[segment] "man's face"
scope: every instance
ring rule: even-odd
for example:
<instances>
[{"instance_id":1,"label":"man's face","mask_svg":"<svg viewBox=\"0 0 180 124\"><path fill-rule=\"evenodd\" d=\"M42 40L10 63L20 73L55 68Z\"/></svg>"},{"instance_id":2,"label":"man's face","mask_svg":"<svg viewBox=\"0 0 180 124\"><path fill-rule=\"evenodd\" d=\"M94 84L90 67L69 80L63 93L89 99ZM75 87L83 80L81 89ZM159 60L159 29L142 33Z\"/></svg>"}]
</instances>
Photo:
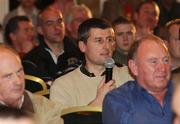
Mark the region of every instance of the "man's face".
<instances>
[{"instance_id":1,"label":"man's face","mask_svg":"<svg viewBox=\"0 0 180 124\"><path fill-rule=\"evenodd\" d=\"M70 29L69 29L71 34L73 38L77 39L77 34L79 26L82 22L92 17L86 12L88 11L83 10L85 11L79 10L75 11L77 12L73 12L73 19L70 25Z\"/></svg>"},{"instance_id":2,"label":"man's face","mask_svg":"<svg viewBox=\"0 0 180 124\"><path fill-rule=\"evenodd\" d=\"M23 95L25 82L24 81L24 73L20 58L11 52L10 52L6 50L1 50L0 57L0 92L0 100L6 103L7 104L11 104L15 102L21 98L22 96Z\"/></svg>"},{"instance_id":3,"label":"man's face","mask_svg":"<svg viewBox=\"0 0 180 124\"><path fill-rule=\"evenodd\" d=\"M174 59L180 60L180 41L179 36L180 34L179 33L180 25L175 24L173 25L169 28L170 37L168 43L168 47L172 57Z\"/></svg>"},{"instance_id":4,"label":"man's face","mask_svg":"<svg viewBox=\"0 0 180 124\"><path fill-rule=\"evenodd\" d=\"M83 47L80 47L81 51L85 53L86 61L86 63L93 65L104 65L105 60L110 57L112 57L113 52L115 45L114 36L114 32L112 28L103 29L95 28L91 28L89 32L89 37L86 44L85 44L81 42Z\"/></svg>"},{"instance_id":5,"label":"man's face","mask_svg":"<svg viewBox=\"0 0 180 124\"><path fill-rule=\"evenodd\" d=\"M147 4L142 5L138 13L137 14L136 21L138 25L142 28L149 29L149 30L153 30L157 25L159 20L159 8L156 6L150 3L145 3Z\"/></svg>"},{"instance_id":6,"label":"man's face","mask_svg":"<svg viewBox=\"0 0 180 124\"><path fill-rule=\"evenodd\" d=\"M143 42L142 43L138 48L137 55L135 60L136 70L136 74L135 74L140 85L150 92L153 93L161 92L166 90L167 85L170 78L170 70L171 62L170 57L168 53L167 49L164 45L154 42L156 41L151 40L147 40Z\"/></svg>"},{"instance_id":7,"label":"man's face","mask_svg":"<svg viewBox=\"0 0 180 124\"><path fill-rule=\"evenodd\" d=\"M131 46L135 40L135 27L131 24L119 24L114 27L115 35L116 43L118 48L119 48L125 52L127 53L129 50Z\"/></svg>"},{"instance_id":8,"label":"man's face","mask_svg":"<svg viewBox=\"0 0 180 124\"><path fill-rule=\"evenodd\" d=\"M26 45L28 44L27 48L28 47L32 46L31 47L30 49L32 49L33 45L34 47L35 41L35 32L32 22L28 21L22 21L18 23L18 29L14 34L15 38L14 36L14 41L12 42L16 42L17 45L22 46L24 45L22 44L26 44Z\"/></svg>"},{"instance_id":9,"label":"man's face","mask_svg":"<svg viewBox=\"0 0 180 124\"><path fill-rule=\"evenodd\" d=\"M40 32L38 32L44 36L44 38L45 42L52 43L61 43L63 41L65 34L65 28L63 18L61 13L60 12L60 11L53 9L49 9L43 12L41 17L42 23L40 27Z\"/></svg>"}]
</instances>

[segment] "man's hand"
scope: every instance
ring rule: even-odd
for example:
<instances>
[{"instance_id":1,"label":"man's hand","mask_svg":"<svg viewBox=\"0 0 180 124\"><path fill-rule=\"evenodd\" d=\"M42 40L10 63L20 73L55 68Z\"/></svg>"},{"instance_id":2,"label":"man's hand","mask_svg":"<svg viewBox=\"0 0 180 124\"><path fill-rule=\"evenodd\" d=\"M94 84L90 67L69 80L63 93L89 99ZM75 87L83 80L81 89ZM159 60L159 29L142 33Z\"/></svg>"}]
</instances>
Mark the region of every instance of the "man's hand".
<instances>
[{"instance_id":1,"label":"man's hand","mask_svg":"<svg viewBox=\"0 0 180 124\"><path fill-rule=\"evenodd\" d=\"M115 81L113 80L108 81L110 82L105 83L105 78L103 78L103 79L100 83L98 87L96 97L93 101L89 103L89 105L102 107L102 103L105 96L108 92L115 88Z\"/></svg>"}]
</instances>

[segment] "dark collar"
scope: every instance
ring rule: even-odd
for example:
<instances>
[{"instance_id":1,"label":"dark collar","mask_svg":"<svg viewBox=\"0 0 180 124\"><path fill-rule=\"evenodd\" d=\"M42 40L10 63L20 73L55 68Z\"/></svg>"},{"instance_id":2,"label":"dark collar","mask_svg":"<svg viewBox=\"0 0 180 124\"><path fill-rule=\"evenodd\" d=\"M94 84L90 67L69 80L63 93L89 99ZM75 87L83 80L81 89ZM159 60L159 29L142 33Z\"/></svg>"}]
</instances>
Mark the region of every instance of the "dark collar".
<instances>
[{"instance_id":1,"label":"dark collar","mask_svg":"<svg viewBox=\"0 0 180 124\"><path fill-rule=\"evenodd\" d=\"M95 77L95 74L88 71L85 66L85 61L80 67L80 71L84 74L89 77ZM100 75L103 76L105 75L105 71Z\"/></svg>"},{"instance_id":2,"label":"dark collar","mask_svg":"<svg viewBox=\"0 0 180 124\"><path fill-rule=\"evenodd\" d=\"M31 113L35 113L34 112L33 104L28 94L27 93L26 91L24 94L24 101L21 108L23 110Z\"/></svg>"},{"instance_id":3,"label":"dark collar","mask_svg":"<svg viewBox=\"0 0 180 124\"><path fill-rule=\"evenodd\" d=\"M34 113L34 110L32 102L28 94L26 93L28 92L24 92L24 99L23 103L21 107L22 110L27 112L30 113ZM0 106L4 106L4 104L0 103Z\"/></svg>"},{"instance_id":4,"label":"dark collar","mask_svg":"<svg viewBox=\"0 0 180 124\"><path fill-rule=\"evenodd\" d=\"M180 73L180 66L178 67L173 70L172 69L172 73Z\"/></svg>"}]
</instances>

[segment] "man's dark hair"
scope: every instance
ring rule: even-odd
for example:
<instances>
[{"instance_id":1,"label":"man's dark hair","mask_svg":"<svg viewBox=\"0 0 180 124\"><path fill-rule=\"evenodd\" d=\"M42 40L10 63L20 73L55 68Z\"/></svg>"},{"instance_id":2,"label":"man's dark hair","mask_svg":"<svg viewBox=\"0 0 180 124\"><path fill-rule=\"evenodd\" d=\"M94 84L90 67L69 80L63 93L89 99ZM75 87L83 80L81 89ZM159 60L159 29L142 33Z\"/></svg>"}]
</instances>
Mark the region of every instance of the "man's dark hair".
<instances>
[{"instance_id":1,"label":"man's dark hair","mask_svg":"<svg viewBox=\"0 0 180 124\"><path fill-rule=\"evenodd\" d=\"M33 119L33 115L22 110L17 108L15 108L4 106L1 105L0 108L0 118L4 119L9 118L18 119L22 118L26 118Z\"/></svg>"},{"instance_id":2,"label":"man's dark hair","mask_svg":"<svg viewBox=\"0 0 180 124\"><path fill-rule=\"evenodd\" d=\"M112 23L112 26L115 27L116 25L123 24L133 24L134 25L132 21L130 21L126 18L122 16L119 16L119 17L115 19Z\"/></svg>"},{"instance_id":3,"label":"man's dark hair","mask_svg":"<svg viewBox=\"0 0 180 124\"><path fill-rule=\"evenodd\" d=\"M165 28L166 33L165 31L166 34L165 37L166 35L165 40L169 42L170 37L171 35L169 31L169 28L173 25L177 25L175 24L180 25L180 19L174 19L176 20L172 20L166 23ZM180 33L180 29L179 28L179 33ZM179 40L180 38L180 34L179 35Z\"/></svg>"},{"instance_id":4,"label":"man's dark hair","mask_svg":"<svg viewBox=\"0 0 180 124\"><path fill-rule=\"evenodd\" d=\"M96 18L92 18L90 19L89 19L80 24L78 31L78 37L79 41L84 41L82 42L87 43L87 40L89 36L89 33L90 29L94 28L98 28L103 29L112 28L111 24L107 21L103 19Z\"/></svg>"},{"instance_id":5,"label":"man's dark hair","mask_svg":"<svg viewBox=\"0 0 180 124\"><path fill-rule=\"evenodd\" d=\"M26 21L28 21L29 23L30 19L28 17L24 16L15 16L11 18L10 19L7 23L5 27L4 38L5 38L5 42L10 45L12 45L12 41L10 37L10 33L16 33L14 32L18 31L19 27L18 23L19 25L19 22Z\"/></svg>"}]
</instances>

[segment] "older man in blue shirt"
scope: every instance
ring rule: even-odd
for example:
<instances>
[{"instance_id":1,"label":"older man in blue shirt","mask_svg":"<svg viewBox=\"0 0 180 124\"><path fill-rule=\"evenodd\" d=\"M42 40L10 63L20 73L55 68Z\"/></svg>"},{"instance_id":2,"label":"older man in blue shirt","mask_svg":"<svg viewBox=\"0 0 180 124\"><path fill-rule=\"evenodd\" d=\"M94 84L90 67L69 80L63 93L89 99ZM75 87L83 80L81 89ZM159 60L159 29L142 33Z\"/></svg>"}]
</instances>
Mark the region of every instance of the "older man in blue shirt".
<instances>
[{"instance_id":1,"label":"older man in blue shirt","mask_svg":"<svg viewBox=\"0 0 180 124\"><path fill-rule=\"evenodd\" d=\"M137 81L130 81L126 83L120 87L108 93L104 100L103 107L103 113L102 115L104 124L171 124L172 120L172 114L171 107L170 103L172 94L172 83L169 81L170 77L170 71L171 61L169 53L165 45L162 40L157 37L153 35L149 35L136 42L132 47L129 56L129 60L128 65L132 73L135 77Z\"/></svg>"}]
</instances>

